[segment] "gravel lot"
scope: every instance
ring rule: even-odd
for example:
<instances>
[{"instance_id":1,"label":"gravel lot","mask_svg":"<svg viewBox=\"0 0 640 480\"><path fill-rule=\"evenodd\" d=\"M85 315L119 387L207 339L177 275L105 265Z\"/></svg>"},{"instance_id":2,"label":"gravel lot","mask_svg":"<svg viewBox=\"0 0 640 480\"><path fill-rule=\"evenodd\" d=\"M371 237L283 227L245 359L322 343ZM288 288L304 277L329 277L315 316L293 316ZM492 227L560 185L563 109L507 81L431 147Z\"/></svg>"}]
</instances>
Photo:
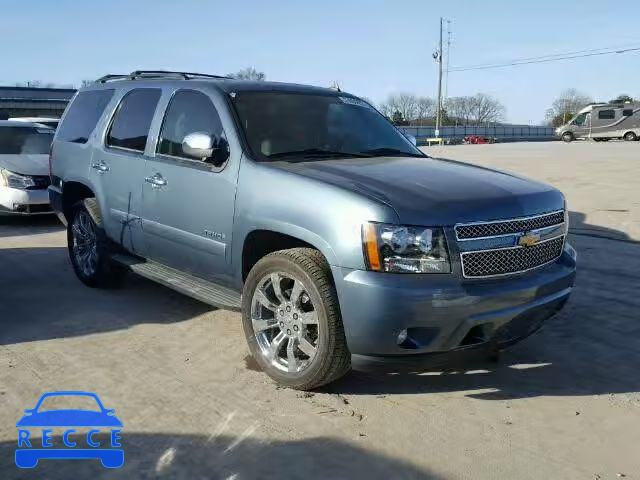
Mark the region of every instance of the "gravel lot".
<instances>
[{"instance_id":1,"label":"gravel lot","mask_svg":"<svg viewBox=\"0 0 640 480\"><path fill-rule=\"evenodd\" d=\"M504 354L498 364L483 361L443 371L407 372L354 372L327 390L309 394L278 388L254 368L246 349L238 314L216 310L140 278L130 277L122 289L107 291L87 289L75 278L67 259L65 231L52 219L0 219L0 478L81 478L297 478L572 479L640 479L640 169L640 144L576 142L479 145L428 148L430 154L494 167L549 182L566 193L571 214L571 240L580 255L577 287L566 309L537 334ZM25 408L32 408L42 392L65 389L94 391L123 422L124 467L114 471L103 468L97 460L43 460L33 471L19 470L13 462L17 434L15 424Z\"/></svg>"}]
</instances>

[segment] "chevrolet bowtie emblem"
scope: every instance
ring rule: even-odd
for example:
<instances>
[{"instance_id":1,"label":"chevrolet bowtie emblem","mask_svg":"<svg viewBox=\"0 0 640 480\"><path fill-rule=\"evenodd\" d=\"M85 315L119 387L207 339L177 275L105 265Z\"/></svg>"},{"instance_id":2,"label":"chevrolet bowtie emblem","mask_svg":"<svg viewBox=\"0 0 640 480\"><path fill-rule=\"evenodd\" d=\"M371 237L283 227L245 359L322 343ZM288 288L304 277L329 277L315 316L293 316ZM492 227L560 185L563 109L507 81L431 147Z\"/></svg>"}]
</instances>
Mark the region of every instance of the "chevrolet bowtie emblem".
<instances>
[{"instance_id":1,"label":"chevrolet bowtie emblem","mask_svg":"<svg viewBox=\"0 0 640 480\"><path fill-rule=\"evenodd\" d=\"M531 232L527 232L522 236L518 239L518 245L525 247L530 247L535 245L540 242L541 238L540 234L536 234Z\"/></svg>"}]
</instances>

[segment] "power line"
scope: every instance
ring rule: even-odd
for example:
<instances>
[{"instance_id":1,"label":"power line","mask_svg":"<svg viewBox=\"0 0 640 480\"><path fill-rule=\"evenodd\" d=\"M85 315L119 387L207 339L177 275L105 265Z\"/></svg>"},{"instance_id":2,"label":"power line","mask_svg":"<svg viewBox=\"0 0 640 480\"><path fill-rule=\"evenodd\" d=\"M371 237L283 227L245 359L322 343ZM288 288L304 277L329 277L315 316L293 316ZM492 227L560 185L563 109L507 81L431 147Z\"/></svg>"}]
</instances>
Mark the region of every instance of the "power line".
<instances>
[{"instance_id":1,"label":"power line","mask_svg":"<svg viewBox=\"0 0 640 480\"><path fill-rule=\"evenodd\" d=\"M529 64L546 63L587 57L627 53L629 52L640 51L640 47L617 49L606 51L599 51L604 49L594 49L581 52L594 52L590 53L569 52L564 54L558 54L539 57L532 57L528 59L524 59L514 60L510 62L498 64L490 64L470 66L452 67L448 72L458 72L474 70L479 70L499 68Z\"/></svg>"},{"instance_id":2,"label":"power line","mask_svg":"<svg viewBox=\"0 0 640 480\"><path fill-rule=\"evenodd\" d=\"M470 68L497 65L504 63L518 62L525 61L561 57L578 54L595 52L608 51L626 48L638 47L638 42L636 42L606 47L596 48L566 52L562 53L542 55L543 56L528 57L512 60L506 60L502 62L497 62L459 66L455 66L452 68Z\"/></svg>"}]
</instances>

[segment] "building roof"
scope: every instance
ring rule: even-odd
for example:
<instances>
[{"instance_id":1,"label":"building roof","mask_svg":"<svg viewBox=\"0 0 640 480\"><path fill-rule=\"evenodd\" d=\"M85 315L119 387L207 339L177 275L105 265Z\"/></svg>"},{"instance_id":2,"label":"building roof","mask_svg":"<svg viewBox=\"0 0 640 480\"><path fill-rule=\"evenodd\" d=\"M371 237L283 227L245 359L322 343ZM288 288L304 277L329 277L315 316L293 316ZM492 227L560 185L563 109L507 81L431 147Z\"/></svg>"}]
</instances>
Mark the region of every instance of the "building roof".
<instances>
[{"instance_id":1,"label":"building roof","mask_svg":"<svg viewBox=\"0 0 640 480\"><path fill-rule=\"evenodd\" d=\"M0 86L0 100L29 101L38 101L42 102L47 101L63 101L67 102L72 98L76 91L75 89L47 88Z\"/></svg>"}]
</instances>

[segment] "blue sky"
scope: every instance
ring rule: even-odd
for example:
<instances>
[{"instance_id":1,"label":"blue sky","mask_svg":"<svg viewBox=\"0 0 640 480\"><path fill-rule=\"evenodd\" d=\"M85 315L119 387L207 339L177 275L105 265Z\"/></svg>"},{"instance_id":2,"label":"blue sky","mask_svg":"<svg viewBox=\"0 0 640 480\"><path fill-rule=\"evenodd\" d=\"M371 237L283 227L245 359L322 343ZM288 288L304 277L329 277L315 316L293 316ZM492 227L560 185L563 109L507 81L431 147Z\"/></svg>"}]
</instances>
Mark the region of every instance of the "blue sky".
<instances>
[{"instance_id":1,"label":"blue sky","mask_svg":"<svg viewBox=\"0 0 640 480\"><path fill-rule=\"evenodd\" d=\"M91 79L107 73L125 73L139 68L196 71L225 74L250 65L266 73L268 80L289 81L326 86L337 80L344 90L381 102L391 93L406 91L434 97L437 89L436 65L431 56L437 41L439 16L453 20L452 66L478 64L578 50L633 44L640 46L640 31L625 20L621 10L601 0L553 1L493 1L361 0L283 1L127 0L82 1L62 0L0 0L3 47L0 85L32 80L79 84L82 79ZM469 95L480 91L498 97L506 107L509 122L538 123L556 95L566 87L575 87L599 100L608 100L621 92L640 97L640 52L493 70L450 73L448 95ZM15 42L10 50L5 40Z\"/></svg>"}]
</instances>

